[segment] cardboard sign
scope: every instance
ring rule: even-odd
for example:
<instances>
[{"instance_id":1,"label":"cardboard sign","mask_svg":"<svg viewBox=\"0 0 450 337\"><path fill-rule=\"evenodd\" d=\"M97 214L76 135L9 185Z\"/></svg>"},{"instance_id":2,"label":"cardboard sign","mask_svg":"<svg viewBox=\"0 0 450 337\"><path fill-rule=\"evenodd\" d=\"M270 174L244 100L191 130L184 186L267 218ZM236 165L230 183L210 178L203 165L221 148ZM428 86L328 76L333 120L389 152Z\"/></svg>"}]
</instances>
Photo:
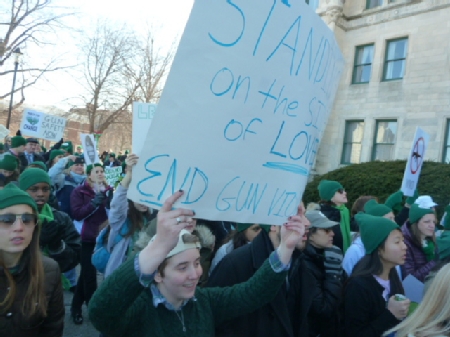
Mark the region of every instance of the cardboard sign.
<instances>
[{"instance_id":1,"label":"cardboard sign","mask_svg":"<svg viewBox=\"0 0 450 337\"><path fill-rule=\"evenodd\" d=\"M323 21L303 1L289 2L262 2L258 0L241 1L237 4L225 1L196 0L194 5L149 132L137 166L133 171L133 179L128 198L158 209L171 194L180 189L186 192L175 206L193 209L199 218L280 225L285 222L287 217L296 213L332 107L344 63L342 56L333 34Z\"/></svg>"},{"instance_id":2,"label":"cardboard sign","mask_svg":"<svg viewBox=\"0 0 450 337\"><path fill-rule=\"evenodd\" d=\"M20 128L22 135L36 138L40 138L45 139L51 141L58 141L63 138L64 132L66 125L66 119L62 117L54 116L43 113L35 110L25 109L23 115L21 123Z\"/></svg>"},{"instance_id":3,"label":"cardboard sign","mask_svg":"<svg viewBox=\"0 0 450 337\"><path fill-rule=\"evenodd\" d=\"M133 113L132 136L132 148L134 154L139 154L141 151L145 142L146 137L152 121L157 105L152 103L133 102Z\"/></svg>"},{"instance_id":4,"label":"cardboard sign","mask_svg":"<svg viewBox=\"0 0 450 337\"><path fill-rule=\"evenodd\" d=\"M428 145L429 141L429 135L421 129L422 128L417 127L411 150L406 165L401 189L405 196L413 196L417 186L425 155L426 149Z\"/></svg>"},{"instance_id":5,"label":"cardboard sign","mask_svg":"<svg viewBox=\"0 0 450 337\"><path fill-rule=\"evenodd\" d=\"M120 166L116 167L106 167L104 172L105 174L105 178L109 186L113 186L114 187L117 181L119 181L120 178L122 173L122 167Z\"/></svg>"},{"instance_id":6,"label":"cardboard sign","mask_svg":"<svg viewBox=\"0 0 450 337\"><path fill-rule=\"evenodd\" d=\"M83 155L85 160L85 164L88 165L96 163L100 163L100 161L97 150L96 149L96 144L95 139L93 134L81 134L81 139L83 151Z\"/></svg>"}]
</instances>

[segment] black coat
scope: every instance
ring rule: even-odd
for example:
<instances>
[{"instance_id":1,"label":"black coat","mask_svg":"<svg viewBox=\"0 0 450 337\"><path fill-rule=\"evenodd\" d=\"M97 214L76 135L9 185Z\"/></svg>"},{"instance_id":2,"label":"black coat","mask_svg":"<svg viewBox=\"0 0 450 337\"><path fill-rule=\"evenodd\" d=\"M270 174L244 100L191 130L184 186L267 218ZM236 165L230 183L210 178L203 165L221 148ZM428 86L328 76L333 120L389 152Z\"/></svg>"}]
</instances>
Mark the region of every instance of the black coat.
<instances>
[{"instance_id":1,"label":"black coat","mask_svg":"<svg viewBox=\"0 0 450 337\"><path fill-rule=\"evenodd\" d=\"M341 217L339 210L327 204L320 204L320 210L329 220L334 221L340 223ZM339 226L334 226L333 228L334 236L333 240L333 244L339 248L344 252L343 245L343 238L342 233ZM350 225L350 230L354 232L359 232L359 228L355 220L351 218Z\"/></svg>"},{"instance_id":2,"label":"black coat","mask_svg":"<svg viewBox=\"0 0 450 337\"><path fill-rule=\"evenodd\" d=\"M350 278L344 290L344 337L380 337L386 331L401 323L387 308L386 300L382 296L384 289L371 274L366 276L358 276ZM391 293L389 297L396 294L403 294L403 289L395 289L391 282Z\"/></svg>"},{"instance_id":3,"label":"black coat","mask_svg":"<svg viewBox=\"0 0 450 337\"><path fill-rule=\"evenodd\" d=\"M65 213L52 209L54 217L54 221L61 227L60 236L58 240L64 241L65 249L61 253L57 254L50 254L49 256L57 262L62 273L71 270L79 264L81 256L81 240L80 236L73 223L69 216Z\"/></svg>"},{"instance_id":4,"label":"black coat","mask_svg":"<svg viewBox=\"0 0 450 337\"><path fill-rule=\"evenodd\" d=\"M337 277L325 274L324 261L324 255L311 245L308 245L304 252L305 258L304 258L307 268L314 277L314 285L310 290L313 295L313 299L311 307L308 314L309 336L314 337L320 335L322 337L334 337L338 328L339 317L338 315L339 307L342 295L342 281Z\"/></svg>"},{"instance_id":5,"label":"black coat","mask_svg":"<svg viewBox=\"0 0 450 337\"><path fill-rule=\"evenodd\" d=\"M293 337L298 335L294 330L292 319L293 313L288 309L296 306L287 302L290 300L297 299L297 308L303 307L303 303L300 300L300 293L295 293L295 290L299 292L304 289L300 285L300 277L301 272L295 271L291 268L289 279L289 291L286 284L281 288L273 301L254 312L248 315L242 316L216 328L216 337L223 337L225 336L240 337L256 336L261 337ZM256 271L270 255L274 248L267 233L261 230L261 233L254 239L252 243L237 249L225 256L224 258L215 269L209 279L208 286L212 287L215 286L225 287L244 282L251 278ZM296 316L296 324L299 320L300 316ZM304 304L308 304L307 299Z\"/></svg>"}]
</instances>

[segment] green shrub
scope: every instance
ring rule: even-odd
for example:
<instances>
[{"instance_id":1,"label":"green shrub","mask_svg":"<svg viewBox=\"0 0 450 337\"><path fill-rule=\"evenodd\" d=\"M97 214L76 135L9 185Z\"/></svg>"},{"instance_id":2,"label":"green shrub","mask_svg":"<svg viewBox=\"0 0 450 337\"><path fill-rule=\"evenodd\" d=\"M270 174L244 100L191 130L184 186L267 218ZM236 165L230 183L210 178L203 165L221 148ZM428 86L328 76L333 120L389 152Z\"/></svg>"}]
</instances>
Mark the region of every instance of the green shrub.
<instances>
[{"instance_id":1,"label":"green shrub","mask_svg":"<svg viewBox=\"0 0 450 337\"><path fill-rule=\"evenodd\" d=\"M378 197L380 202L384 202L389 195L400 189L406 164L405 160L399 160L395 161L383 162L377 161L350 165L327 173L323 175L315 177L311 182L307 184L303 198L306 203L319 201L319 196L317 188L320 181L324 179L339 181L346 189L348 201L347 206L350 209L354 202L359 196L366 195L372 195ZM438 205L437 209L439 221L445 208L450 203L450 165L436 162L426 161L423 165L419 180L418 189L420 195L430 195Z\"/></svg>"}]
</instances>

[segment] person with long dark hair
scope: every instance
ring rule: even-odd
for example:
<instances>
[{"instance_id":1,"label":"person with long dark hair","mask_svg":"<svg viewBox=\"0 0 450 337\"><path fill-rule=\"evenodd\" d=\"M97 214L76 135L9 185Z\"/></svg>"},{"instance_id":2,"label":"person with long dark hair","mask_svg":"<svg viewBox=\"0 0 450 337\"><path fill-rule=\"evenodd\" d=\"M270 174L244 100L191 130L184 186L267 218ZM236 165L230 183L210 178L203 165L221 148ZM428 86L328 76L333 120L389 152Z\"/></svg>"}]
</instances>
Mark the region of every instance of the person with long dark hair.
<instances>
[{"instance_id":1,"label":"person with long dark hair","mask_svg":"<svg viewBox=\"0 0 450 337\"><path fill-rule=\"evenodd\" d=\"M109 231L107 248L111 255L106 268L104 276L107 277L125 261L132 251L139 236L139 232L147 227L152 219L156 217L156 211L153 211L145 205L137 203L127 199L126 195L132 178L132 171L139 158L134 154L130 154L126 160L127 164L127 169L126 174L117 188L111 202L111 207L108 218L109 220ZM120 240L115 239L120 235Z\"/></svg>"},{"instance_id":2,"label":"person with long dark hair","mask_svg":"<svg viewBox=\"0 0 450 337\"><path fill-rule=\"evenodd\" d=\"M344 317L344 337L379 337L386 331L396 326L408 314L410 300L397 300L394 295L404 295L404 289L394 266L401 265L405 262L407 248L403 240L403 235L398 225L389 219L359 213L356 218L360 227L361 238L366 251L366 256L359 261L344 287L343 313Z\"/></svg>"},{"instance_id":3,"label":"person with long dark hair","mask_svg":"<svg viewBox=\"0 0 450 337\"><path fill-rule=\"evenodd\" d=\"M0 336L17 337L21 336L34 337L63 337L64 319L65 313L60 271L58 265L53 259L43 256L40 250L39 239L40 229L37 221L38 213L36 202L26 193L13 184L9 184L0 191Z\"/></svg>"}]
</instances>

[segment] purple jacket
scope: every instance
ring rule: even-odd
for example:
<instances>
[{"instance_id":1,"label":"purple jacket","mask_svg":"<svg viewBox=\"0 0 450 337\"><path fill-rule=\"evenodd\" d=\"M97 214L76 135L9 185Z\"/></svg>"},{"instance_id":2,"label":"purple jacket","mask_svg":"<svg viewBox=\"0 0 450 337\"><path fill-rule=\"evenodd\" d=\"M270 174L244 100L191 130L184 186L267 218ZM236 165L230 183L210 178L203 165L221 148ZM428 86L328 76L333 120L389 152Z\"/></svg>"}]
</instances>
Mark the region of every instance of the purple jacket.
<instances>
[{"instance_id":1,"label":"purple jacket","mask_svg":"<svg viewBox=\"0 0 450 337\"><path fill-rule=\"evenodd\" d=\"M432 268L436 265L436 261L433 260L428 262L424 253L421 247L416 244L413 240L412 234L407 224L409 223L405 223L401 228L404 236L404 241L407 247L406 259L405 263L402 267L402 275L404 279L410 274L416 277L419 281L424 282L426 277L429 273Z\"/></svg>"},{"instance_id":2,"label":"purple jacket","mask_svg":"<svg viewBox=\"0 0 450 337\"><path fill-rule=\"evenodd\" d=\"M95 243L99 230L101 224L108 219L108 218L105 206L108 198L105 198L104 204L96 208L91 202L95 196L95 192L91 187L87 181L74 189L70 197L71 212L75 221L83 221L83 224L81 232L81 240L84 242L90 242Z\"/></svg>"}]
</instances>

